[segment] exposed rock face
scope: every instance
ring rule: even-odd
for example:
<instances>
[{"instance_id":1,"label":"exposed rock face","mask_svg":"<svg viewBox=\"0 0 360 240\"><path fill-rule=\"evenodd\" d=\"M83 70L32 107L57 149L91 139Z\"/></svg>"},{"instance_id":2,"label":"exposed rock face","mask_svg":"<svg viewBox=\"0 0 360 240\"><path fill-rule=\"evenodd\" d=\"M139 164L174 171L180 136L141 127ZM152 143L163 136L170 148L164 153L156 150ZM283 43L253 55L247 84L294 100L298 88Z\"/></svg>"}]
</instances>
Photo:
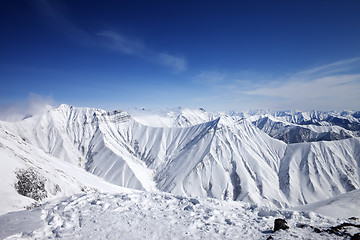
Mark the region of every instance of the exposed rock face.
<instances>
[{"instance_id":1,"label":"exposed rock face","mask_svg":"<svg viewBox=\"0 0 360 240\"><path fill-rule=\"evenodd\" d=\"M285 219L275 219L274 224L274 229L273 231L275 232L279 230L284 230L289 229L289 225L288 227L287 223Z\"/></svg>"},{"instance_id":2,"label":"exposed rock face","mask_svg":"<svg viewBox=\"0 0 360 240\"><path fill-rule=\"evenodd\" d=\"M356 126L360 124L356 122L352 124L350 130L343 125L336 125L335 123L323 121L322 123L327 125L322 126L315 124L294 123L290 122L282 121L274 117L270 116L266 116L262 117L252 123L265 132L270 136L277 139L289 144L290 143L312 142L323 141L329 141L345 139L360 136L360 132L357 130Z\"/></svg>"},{"instance_id":3,"label":"exposed rock face","mask_svg":"<svg viewBox=\"0 0 360 240\"><path fill-rule=\"evenodd\" d=\"M360 240L360 233L357 233L351 237L351 240Z\"/></svg>"}]
</instances>

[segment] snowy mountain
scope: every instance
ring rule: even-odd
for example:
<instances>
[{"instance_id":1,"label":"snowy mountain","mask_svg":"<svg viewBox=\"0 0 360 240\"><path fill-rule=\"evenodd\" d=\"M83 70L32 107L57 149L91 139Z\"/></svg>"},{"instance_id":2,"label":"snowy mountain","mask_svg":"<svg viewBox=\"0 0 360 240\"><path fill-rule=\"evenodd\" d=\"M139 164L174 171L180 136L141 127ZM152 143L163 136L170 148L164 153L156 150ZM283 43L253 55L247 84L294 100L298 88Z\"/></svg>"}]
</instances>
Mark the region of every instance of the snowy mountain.
<instances>
[{"instance_id":1,"label":"snowy mountain","mask_svg":"<svg viewBox=\"0 0 360 240\"><path fill-rule=\"evenodd\" d=\"M346 218L359 215L360 155L360 140L357 129L359 118L356 112L330 113L280 113L255 111L240 113L209 113L202 109L191 110L182 108L160 111L137 110L108 112L100 109L70 107L65 104L17 122L0 122L0 178L2 182L0 206L0 215L23 207L31 208L43 204L40 208L0 216L0 238L47 238L52 236L66 239L72 236L102 238L106 235L112 239L142 239L149 236L176 236L181 239L196 238L231 239L239 237L239 227L242 226L241 235L248 238L266 239L271 236L280 239L292 239L295 235L301 239L311 238L315 227L322 228L317 239L337 239L337 235L325 230L341 222L325 216ZM32 178L41 192L41 198L35 200L19 194L20 175ZM271 233L274 218L286 218L292 230L285 232ZM340 137L320 138L327 134L332 136L335 132ZM354 229L344 235L352 236ZM288 128L301 130L283 131ZM116 235L109 229L117 229ZM170 230L180 228L177 232ZM290 136L283 139L279 136Z\"/></svg>"},{"instance_id":2,"label":"snowy mountain","mask_svg":"<svg viewBox=\"0 0 360 240\"><path fill-rule=\"evenodd\" d=\"M202 109L195 110L179 109L172 111L147 114L133 113L134 117L123 111L108 112L101 109L79 108L62 105L43 114L12 123L2 122L1 127L25 140L28 144L39 148L57 158L77 166L111 183L124 187L154 192L161 191L189 197L207 197L240 201L283 207L300 205L326 199L359 188L360 138L354 137L337 141L322 141L305 143L287 144L271 137L253 124L255 114L247 118L223 113L211 114ZM285 117L299 121L300 117ZM154 122L158 122L156 127L150 126Z\"/></svg>"},{"instance_id":3,"label":"snowy mountain","mask_svg":"<svg viewBox=\"0 0 360 240\"><path fill-rule=\"evenodd\" d=\"M33 169L46 179L45 184L45 190L48 192L46 200L62 197L85 192L108 192L115 193L124 189L109 183L104 180L89 173L78 167L52 156L41 149L25 141L21 138L5 130L0 128L0 177L1 185L0 192L2 197L0 199L0 215L10 211L18 210L35 202L33 199L20 195L15 189L14 184L17 180L16 175L16 171L20 169Z\"/></svg>"},{"instance_id":4,"label":"snowy mountain","mask_svg":"<svg viewBox=\"0 0 360 240\"><path fill-rule=\"evenodd\" d=\"M216 113L211 114L202 109L188 110L190 109L177 108L179 109L171 109L160 111L151 111L143 109L130 109L131 114L135 120L148 126L169 127L183 127L190 126L212 120L221 116L230 116L242 119L245 118L272 137L288 143L327 141L337 140L360 136L360 113L355 111L329 112L324 112L314 111L310 112L292 111L277 111L255 110L244 112L237 112L233 111L225 113Z\"/></svg>"},{"instance_id":5,"label":"snowy mountain","mask_svg":"<svg viewBox=\"0 0 360 240\"><path fill-rule=\"evenodd\" d=\"M360 136L360 116L359 112L350 111L336 112L318 112L314 111L310 112L269 112L271 111L259 114L253 112L251 117L253 124L254 124L272 137L283 141L286 143L312 142L321 141L328 141L337 140Z\"/></svg>"}]
</instances>

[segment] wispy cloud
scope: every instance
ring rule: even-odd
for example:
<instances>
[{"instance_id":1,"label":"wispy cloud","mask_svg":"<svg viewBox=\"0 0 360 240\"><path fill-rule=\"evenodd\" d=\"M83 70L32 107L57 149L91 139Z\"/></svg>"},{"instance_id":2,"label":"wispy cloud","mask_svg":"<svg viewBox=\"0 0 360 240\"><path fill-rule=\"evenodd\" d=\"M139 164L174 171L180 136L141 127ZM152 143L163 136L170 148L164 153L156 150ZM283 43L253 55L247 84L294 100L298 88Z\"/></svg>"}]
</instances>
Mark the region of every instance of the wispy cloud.
<instances>
[{"instance_id":1,"label":"wispy cloud","mask_svg":"<svg viewBox=\"0 0 360 240\"><path fill-rule=\"evenodd\" d=\"M42 0L33 1L33 3L38 10L39 13L46 19L46 23L51 25L53 31L56 31L66 35L66 37L72 41L77 42L82 45L90 45L90 46L94 44L93 40L93 36L83 29L79 27L62 11L64 6L62 3L55 0L54 1Z\"/></svg>"},{"instance_id":2,"label":"wispy cloud","mask_svg":"<svg viewBox=\"0 0 360 240\"><path fill-rule=\"evenodd\" d=\"M186 71L187 69L187 63L185 59L185 58L172 55L171 55L167 53L158 53L157 55L157 59L160 64L171 67L177 71L178 72Z\"/></svg>"},{"instance_id":3,"label":"wispy cloud","mask_svg":"<svg viewBox=\"0 0 360 240\"><path fill-rule=\"evenodd\" d=\"M177 72L182 72L187 70L187 63L186 58L155 50L146 45L144 42L134 37L127 36L117 31L99 30L94 34L93 34L77 25L60 10L60 4L55 1L38 0L38 6L42 14L44 15L58 26L60 31L66 34L69 38L91 47L111 49L119 53L139 57L149 62L159 64L171 68Z\"/></svg>"},{"instance_id":4,"label":"wispy cloud","mask_svg":"<svg viewBox=\"0 0 360 240\"><path fill-rule=\"evenodd\" d=\"M119 33L112 31L101 31L96 34L97 35L103 37L106 41L107 39L106 46L111 48L122 53L132 55L143 55L146 50L144 43L137 39L131 39Z\"/></svg>"},{"instance_id":5,"label":"wispy cloud","mask_svg":"<svg viewBox=\"0 0 360 240\"><path fill-rule=\"evenodd\" d=\"M221 82L227 78L228 77L226 73L224 73L217 71L203 71L197 75L193 78L193 80L195 83L206 84L216 84Z\"/></svg>"},{"instance_id":6,"label":"wispy cloud","mask_svg":"<svg viewBox=\"0 0 360 240\"><path fill-rule=\"evenodd\" d=\"M358 92L360 85L360 74L355 74L351 75L339 75L313 79L309 81L299 80L301 81L292 81L281 84L277 84L272 86L269 85L259 89L243 92L252 95L259 95L274 96L284 98L297 98L301 99L325 97L334 96L342 94L350 94L353 92L360 93Z\"/></svg>"},{"instance_id":7,"label":"wispy cloud","mask_svg":"<svg viewBox=\"0 0 360 240\"><path fill-rule=\"evenodd\" d=\"M274 104L281 108L292 109L297 108L305 110L316 109L324 110L349 108L356 109L360 109L360 58L353 58L340 61L309 69L284 77L281 79L270 81L269 83L255 89L245 91L240 88L237 93L249 95L255 97L270 97Z\"/></svg>"},{"instance_id":8,"label":"wispy cloud","mask_svg":"<svg viewBox=\"0 0 360 240\"><path fill-rule=\"evenodd\" d=\"M297 73L295 77L299 77L312 78L324 76L328 75L332 75L337 73L341 73L349 71L356 69L359 69L360 65L360 57L357 58L347 59L328 64L308 69Z\"/></svg>"},{"instance_id":9,"label":"wispy cloud","mask_svg":"<svg viewBox=\"0 0 360 240\"><path fill-rule=\"evenodd\" d=\"M117 32L111 31L100 31L96 35L103 37L105 41L105 46L119 52L123 54L131 55L143 58L151 62L155 62L164 66L170 67L177 72L187 71L187 63L185 58L172 55L167 53L159 52L155 51L148 47L141 41L137 39L127 37Z\"/></svg>"},{"instance_id":10,"label":"wispy cloud","mask_svg":"<svg viewBox=\"0 0 360 240\"><path fill-rule=\"evenodd\" d=\"M253 89L260 86L268 81L268 79L274 79L270 74L266 74L252 71L240 71L236 72L222 71L207 71L203 71L198 74L192 78L193 83L206 85L212 87L231 90L232 89L238 89L241 85L241 89Z\"/></svg>"},{"instance_id":11,"label":"wispy cloud","mask_svg":"<svg viewBox=\"0 0 360 240\"><path fill-rule=\"evenodd\" d=\"M34 115L39 114L50 109L53 102L52 97L44 97L38 94L30 93L28 98L23 101L19 101L6 105L0 105L0 120L5 121L18 121L23 119L29 116L33 116Z\"/></svg>"},{"instance_id":12,"label":"wispy cloud","mask_svg":"<svg viewBox=\"0 0 360 240\"><path fill-rule=\"evenodd\" d=\"M218 94L225 94L234 103L233 106L237 106L241 109L262 108L282 109L323 110L360 109L360 58L352 58L303 70L302 71L275 77L268 74L241 72L229 74L225 74L211 71L201 73L194 77L194 82L203 84L217 90Z\"/></svg>"}]
</instances>

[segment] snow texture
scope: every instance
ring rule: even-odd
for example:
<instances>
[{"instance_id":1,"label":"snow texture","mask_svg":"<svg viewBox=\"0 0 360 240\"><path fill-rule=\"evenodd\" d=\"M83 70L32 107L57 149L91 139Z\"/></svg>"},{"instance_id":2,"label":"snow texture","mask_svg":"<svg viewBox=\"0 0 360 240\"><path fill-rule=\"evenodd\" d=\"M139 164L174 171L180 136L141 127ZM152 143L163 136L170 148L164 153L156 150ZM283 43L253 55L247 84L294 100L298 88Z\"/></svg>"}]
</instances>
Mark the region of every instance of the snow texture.
<instances>
[{"instance_id":1,"label":"snow texture","mask_svg":"<svg viewBox=\"0 0 360 240\"><path fill-rule=\"evenodd\" d=\"M286 210L274 210L264 207L259 207L243 202L226 202L213 199L191 198L166 194L140 192L134 191L129 193L120 192L116 194L92 193L76 195L47 203L40 208L7 214L0 217L0 225L4 227L0 232L0 238L13 239L23 238L28 239L158 239L267 239L270 235L275 239L339 239L338 235L326 233L315 233L311 225L321 229L337 225L340 221L312 213ZM272 232L274 221L277 217L286 219L290 229Z\"/></svg>"}]
</instances>

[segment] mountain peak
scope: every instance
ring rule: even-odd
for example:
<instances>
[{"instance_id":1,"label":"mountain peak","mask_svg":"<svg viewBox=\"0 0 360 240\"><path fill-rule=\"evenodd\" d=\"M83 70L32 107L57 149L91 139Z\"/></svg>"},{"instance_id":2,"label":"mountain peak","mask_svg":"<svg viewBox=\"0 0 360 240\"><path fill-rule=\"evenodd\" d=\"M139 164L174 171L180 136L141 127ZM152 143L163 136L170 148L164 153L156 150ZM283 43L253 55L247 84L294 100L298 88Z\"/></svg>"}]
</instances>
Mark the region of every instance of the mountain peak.
<instances>
[{"instance_id":1,"label":"mountain peak","mask_svg":"<svg viewBox=\"0 0 360 240\"><path fill-rule=\"evenodd\" d=\"M61 104L55 109L69 109L73 107L66 104Z\"/></svg>"}]
</instances>

